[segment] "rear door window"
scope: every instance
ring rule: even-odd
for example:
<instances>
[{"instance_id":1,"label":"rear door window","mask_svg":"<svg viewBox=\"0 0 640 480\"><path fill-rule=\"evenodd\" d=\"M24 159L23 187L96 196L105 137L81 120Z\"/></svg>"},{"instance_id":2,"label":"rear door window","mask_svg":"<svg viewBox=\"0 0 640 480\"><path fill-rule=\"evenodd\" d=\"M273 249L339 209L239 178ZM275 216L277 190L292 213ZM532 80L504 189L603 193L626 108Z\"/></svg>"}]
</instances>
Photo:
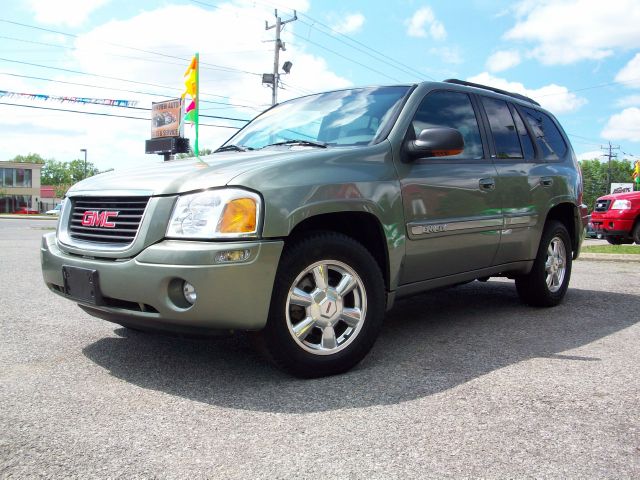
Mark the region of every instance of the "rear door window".
<instances>
[{"instance_id":1,"label":"rear door window","mask_svg":"<svg viewBox=\"0 0 640 480\"><path fill-rule=\"evenodd\" d=\"M523 154L520 144L519 137L513 118L505 101L495 99L486 97L481 97L484 108L489 120L490 126L494 141L497 159L523 159Z\"/></svg>"},{"instance_id":2,"label":"rear door window","mask_svg":"<svg viewBox=\"0 0 640 480\"><path fill-rule=\"evenodd\" d=\"M524 158L528 161L533 161L535 158L535 151L533 143L531 138L520 115L513 105L509 103L510 110L513 117L520 140L524 155Z\"/></svg>"},{"instance_id":3,"label":"rear door window","mask_svg":"<svg viewBox=\"0 0 640 480\"><path fill-rule=\"evenodd\" d=\"M566 155L567 151L567 146L560 132L551 118L544 113L527 107L521 107L525 115L525 118L531 129L535 137L538 147L542 153L543 159L547 161L558 161Z\"/></svg>"}]
</instances>

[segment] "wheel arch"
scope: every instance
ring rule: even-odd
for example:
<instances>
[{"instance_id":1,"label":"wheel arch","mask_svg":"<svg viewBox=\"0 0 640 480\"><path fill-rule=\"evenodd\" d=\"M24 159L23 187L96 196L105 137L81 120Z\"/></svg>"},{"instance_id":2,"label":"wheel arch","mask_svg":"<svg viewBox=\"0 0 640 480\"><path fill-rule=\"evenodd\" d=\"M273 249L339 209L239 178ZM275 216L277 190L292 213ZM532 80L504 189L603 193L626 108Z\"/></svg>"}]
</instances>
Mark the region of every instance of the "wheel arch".
<instances>
[{"instance_id":1,"label":"wheel arch","mask_svg":"<svg viewBox=\"0 0 640 480\"><path fill-rule=\"evenodd\" d=\"M389 254L387 245L387 241L382 223L373 213L361 211L340 211L342 212L325 213L316 215L303 219L294 226L285 240L285 247L314 232L325 231L340 233L354 239L365 247L375 259L383 276L385 287L389 292L391 285L391 280Z\"/></svg>"},{"instance_id":2,"label":"wheel arch","mask_svg":"<svg viewBox=\"0 0 640 480\"><path fill-rule=\"evenodd\" d=\"M549 211L545 220L545 225L551 220L555 220L560 222L566 227L570 237L574 260L576 258L579 251L581 241L583 234L583 227L579 209L575 204L568 202L562 202L552 207Z\"/></svg>"}]
</instances>

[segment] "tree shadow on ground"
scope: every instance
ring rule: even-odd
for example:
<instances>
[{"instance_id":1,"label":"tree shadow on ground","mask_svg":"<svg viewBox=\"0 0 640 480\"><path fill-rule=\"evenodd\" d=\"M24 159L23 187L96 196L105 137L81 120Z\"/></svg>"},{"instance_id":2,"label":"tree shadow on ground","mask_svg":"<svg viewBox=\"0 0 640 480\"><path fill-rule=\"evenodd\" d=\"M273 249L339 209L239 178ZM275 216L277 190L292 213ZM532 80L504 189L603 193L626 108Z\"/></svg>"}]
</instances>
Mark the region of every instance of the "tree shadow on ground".
<instances>
[{"instance_id":1,"label":"tree shadow on ground","mask_svg":"<svg viewBox=\"0 0 640 480\"><path fill-rule=\"evenodd\" d=\"M106 369L114 376L132 384L201 402L229 408L286 413L303 413L392 404L427 396L459 385L506 366L536 357L551 357L573 361L600 359L560 353L588 344L637 323L638 318L610 318L607 305L617 304L621 311L636 311L638 296L608 292L571 289L563 305L550 309L533 309L519 303L512 283L500 282L474 283L465 286L429 293L398 301L394 309L388 313L383 331L373 350L359 366L344 375L314 380L300 380L287 376L268 364L252 347L246 335L197 340L141 333L120 328L115 331L120 336L104 338L86 347L83 352L89 359Z\"/></svg>"}]
</instances>

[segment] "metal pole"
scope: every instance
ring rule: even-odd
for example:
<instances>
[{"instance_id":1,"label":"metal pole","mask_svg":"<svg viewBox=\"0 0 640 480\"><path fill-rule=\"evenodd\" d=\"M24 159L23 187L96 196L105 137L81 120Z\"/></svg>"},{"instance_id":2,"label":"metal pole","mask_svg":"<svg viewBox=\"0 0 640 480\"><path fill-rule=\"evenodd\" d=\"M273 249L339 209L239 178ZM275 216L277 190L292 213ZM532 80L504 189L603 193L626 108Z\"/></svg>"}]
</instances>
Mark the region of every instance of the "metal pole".
<instances>
[{"instance_id":1,"label":"metal pole","mask_svg":"<svg viewBox=\"0 0 640 480\"><path fill-rule=\"evenodd\" d=\"M275 44L274 67L273 71L274 77L274 81L272 87L272 105L275 105L277 102L277 92L279 81L279 52L281 48L281 42L280 38L281 28L281 18L277 15L277 9L275 10L276 20L276 24L275 28L276 36Z\"/></svg>"},{"instance_id":2,"label":"metal pole","mask_svg":"<svg viewBox=\"0 0 640 480\"><path fill-rule=\"evenodd\" d=\"M84 152L84 172L83 179L86 179L87 177L87 149L82 149L79 151Z\"/></svg>"}]
</instances>

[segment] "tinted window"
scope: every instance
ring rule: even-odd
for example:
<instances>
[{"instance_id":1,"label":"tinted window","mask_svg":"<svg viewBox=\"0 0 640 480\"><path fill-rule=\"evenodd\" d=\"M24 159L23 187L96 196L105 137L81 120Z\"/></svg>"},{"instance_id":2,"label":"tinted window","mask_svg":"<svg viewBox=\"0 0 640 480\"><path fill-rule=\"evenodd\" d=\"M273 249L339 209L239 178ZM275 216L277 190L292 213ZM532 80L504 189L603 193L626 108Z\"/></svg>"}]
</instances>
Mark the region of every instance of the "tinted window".
<instances>
[{"instance_id":1,"label":"tinted window","mask_svg":"<svg viewBox=\"0 0 640 480\"><path fill-rule=\"evenodd\" d=\"M523 157L515 125L507 104L505 101L483 97L482 102L488 117L495 144L497 158L502 159L516 158L518 159Z\"/></svg>"},{"instance_id":2,"label":"tinted window","mask_svg":"<svg viewBox=\"0 0 640 480\"><path fill-rule=\"evenodd\" d=\"M535 152L531 137L530 137L521 117L517 110L510 103L509 107L515 122L516 127L524 153L524 158L527 160L533 160L535 157Z\"/></svg>"},{"instance_id":3,"label":"tinted window","mask_svg":"<svg viewBox=\"0 0 640 480\"><path fill-rule=\"evenodd\" d=\"M479 127L469 96L463 93L439 91L431 93L425 97L416 113L412 123L413 130L416 137L424 129L436 127L448 127L457 129L462 134L464 141L464 151L460 154L443 158L468 158L479 159L483 157L483 151Z\"/></svg>"},{"instance_id":4,"label":"tinted window","mask_svg":"<svg viewBox=\"0 0 640 480\"><path fill-rule=\"evenodd\" d=\"M558 160L565 155L567 151L567 147L559 130L549 116L532 108L522 107L527 122L531 128L536 138L537 144L542 153L543 158L550 161Z\"/></svg>"}]
</instances>

